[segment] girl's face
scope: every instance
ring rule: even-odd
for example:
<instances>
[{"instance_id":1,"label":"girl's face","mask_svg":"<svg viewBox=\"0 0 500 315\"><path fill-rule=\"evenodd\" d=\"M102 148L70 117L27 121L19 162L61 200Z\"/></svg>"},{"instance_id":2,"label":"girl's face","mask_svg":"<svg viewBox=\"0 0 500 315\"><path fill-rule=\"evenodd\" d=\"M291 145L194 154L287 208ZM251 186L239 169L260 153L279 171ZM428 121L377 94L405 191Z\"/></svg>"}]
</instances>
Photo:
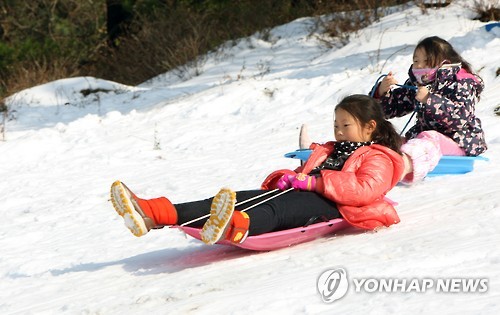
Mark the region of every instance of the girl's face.
<instances>
[{"instance_id":1,"label":"girl's face","mask_svg":"<svg viewBox=\"0 0 500 315\"><path fill-rule=\"evenodd\" d=\"M372 120L364 126L353 116L345 110L339 108L335 111L334 130L336 141L366 142L371 141L373 132L376 126L376 122Z\"/></svg>"},{"instance_id":2,"label":"girl's face","mask_svg":"<svg viewBox=\"0 0 500 315\"><path fill-rule=\"evenodd\" d=\"M414 69L418 69L431 68L431 64L430 66L427 59L427 56L424 50L425 49L419 48L414 51L413 60L413 67Z\"/></svg>"}]
</instances>

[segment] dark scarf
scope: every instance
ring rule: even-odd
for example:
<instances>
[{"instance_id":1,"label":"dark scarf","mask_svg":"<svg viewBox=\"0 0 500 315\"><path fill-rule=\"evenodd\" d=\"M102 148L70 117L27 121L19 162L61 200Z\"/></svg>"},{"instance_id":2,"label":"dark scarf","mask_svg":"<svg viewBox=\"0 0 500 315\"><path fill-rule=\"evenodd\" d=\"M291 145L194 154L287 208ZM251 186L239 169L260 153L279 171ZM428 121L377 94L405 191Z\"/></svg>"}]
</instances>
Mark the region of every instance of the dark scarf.
<instances>
[{"instance_id":1,"label":"dark scarf","mask_svg":"<svg viewBox=\"0 0 500 315\"><path fill-rule=\"evenodd\" d=\"M309 175L319 175L321 170L327 169L328 170L341 170L349 156L357 149L361 147L373 144L375 142L357 142L345 141L335 142L334 150L323 163L311 171Z\"/></svg>"}]
</instances>

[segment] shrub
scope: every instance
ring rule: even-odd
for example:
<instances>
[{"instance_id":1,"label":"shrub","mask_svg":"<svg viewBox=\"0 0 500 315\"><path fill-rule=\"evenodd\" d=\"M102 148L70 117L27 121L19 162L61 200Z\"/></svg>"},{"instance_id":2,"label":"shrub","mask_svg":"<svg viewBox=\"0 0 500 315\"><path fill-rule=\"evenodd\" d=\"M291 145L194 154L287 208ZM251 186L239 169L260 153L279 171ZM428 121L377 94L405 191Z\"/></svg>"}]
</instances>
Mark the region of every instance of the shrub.
<instances>
[{"instance_id":1,"label":"shrub","mask_svg":"<svg viewBox=\"0 0 500 315\"><path fill-rule=\"evenodd\" d=\"M102 46L106 35L103 31L105 6L105 1L79 0L37 0L35 1L2 1L0 5L0 59L0 96L49 81L71 76L79 73L83 66L90 62L98 47Z\"/></svg>"},{"instance_id":2,"label":"shrub","mask_svg":"<svg viewBox=\"0 0 500 315\"><path fill-rule=\"evenodd\" d=\"M268 30L272 27L283 24L303 16L323 15L341 11L345 13L328 22L325 28L330 35L342 43L348 39L349 34L367 25L384 14L383 7L409 2L404 0L255 0L67 0L44 0L22 1L6 0L0 2L0 97L32 86L67 77L88 75L132 85L138 84L167 71L177 69L179 76L196 75L203 71L203 56L225 42L238 39L260 31L264 40Z\"/></svg>"},{"instance_id":3,"label":"shrub","mask_svg":"<svg viewBox=\"0 0 500 315\"><path fill-rule=\"evenodd\" d=\"M477 19L483 22L496 21L500 20L500 0L486 1L481 1L475 0L472 8L477 14Z\"/></svg>"}]
</instances>

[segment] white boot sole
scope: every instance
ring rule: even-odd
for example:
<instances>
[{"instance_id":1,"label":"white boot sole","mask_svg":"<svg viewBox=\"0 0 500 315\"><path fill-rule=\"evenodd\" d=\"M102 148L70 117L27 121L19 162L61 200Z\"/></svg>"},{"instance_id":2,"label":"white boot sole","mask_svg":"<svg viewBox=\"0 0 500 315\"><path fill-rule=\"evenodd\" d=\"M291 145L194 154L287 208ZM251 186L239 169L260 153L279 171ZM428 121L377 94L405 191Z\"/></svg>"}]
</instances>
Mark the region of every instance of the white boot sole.
<instances>
[{"instance_id":1,"label":"white boot sole","mask_svg":"<svg viewBox=\"0 0 500 315\"><path fill-rule=\"evenodd\" d=\"M223 237L232 217L236 200L236 193L228 188L222 188L214 198L211 207L210 216L204 225L201 232L201 238L204 243L209 244L214 244Z\"/></svg>"},{"instance_id":2,"label":"white boot sole","mask_svg":"<svg viewBox=\"0 0 500 315\"><path fill-rule=\"evenodd\" d=\"M119 215L123 217L125 225L135 236L140 237L148 232L145 222L140 213L136 211L135 202L131 197L131 193L120 181L116 181L112 184L110 194L112 203L115 210Z\"/></svg>"}]
</instances>

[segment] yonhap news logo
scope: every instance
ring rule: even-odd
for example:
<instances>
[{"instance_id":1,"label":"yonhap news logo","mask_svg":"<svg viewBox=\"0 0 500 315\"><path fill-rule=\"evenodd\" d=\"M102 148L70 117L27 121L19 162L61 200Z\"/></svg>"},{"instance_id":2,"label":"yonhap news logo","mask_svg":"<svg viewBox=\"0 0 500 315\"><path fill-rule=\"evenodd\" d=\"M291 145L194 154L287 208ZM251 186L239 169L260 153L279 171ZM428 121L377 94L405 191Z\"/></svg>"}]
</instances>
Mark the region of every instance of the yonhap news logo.
<instances>
[{"instance_id":1,"label":"yonhap news logo","mask_svg":"<svg viewBox=\"0 0 500 315\"><path fill-rule=\"evenodd\" d=\"M338 267L324 271L318 278L317 283L317 288L322 300L326 303L332 303L340 299L346 295L351 286L354 293L358 293L362 292L367 293L424 293L430 291L441 293L484 293L488 291L488 278L396 278L392 277L382 278L353 278L350 282L347 272L345 268Z\"/></svg>"},{"instance_id":2,"label":"yonhap news logo","mask_svg":"<svg viewBox=\"0 0 500 315\"><path fill-rule=\"evenodd\" d=\"M329 303L333 302L343 297L347 292L349 287L346 270L342 268L338 268L336 269L328 270L322 273L318 279L317 286L319 292L324 302Z\"/></svg>"}]
</instances>

